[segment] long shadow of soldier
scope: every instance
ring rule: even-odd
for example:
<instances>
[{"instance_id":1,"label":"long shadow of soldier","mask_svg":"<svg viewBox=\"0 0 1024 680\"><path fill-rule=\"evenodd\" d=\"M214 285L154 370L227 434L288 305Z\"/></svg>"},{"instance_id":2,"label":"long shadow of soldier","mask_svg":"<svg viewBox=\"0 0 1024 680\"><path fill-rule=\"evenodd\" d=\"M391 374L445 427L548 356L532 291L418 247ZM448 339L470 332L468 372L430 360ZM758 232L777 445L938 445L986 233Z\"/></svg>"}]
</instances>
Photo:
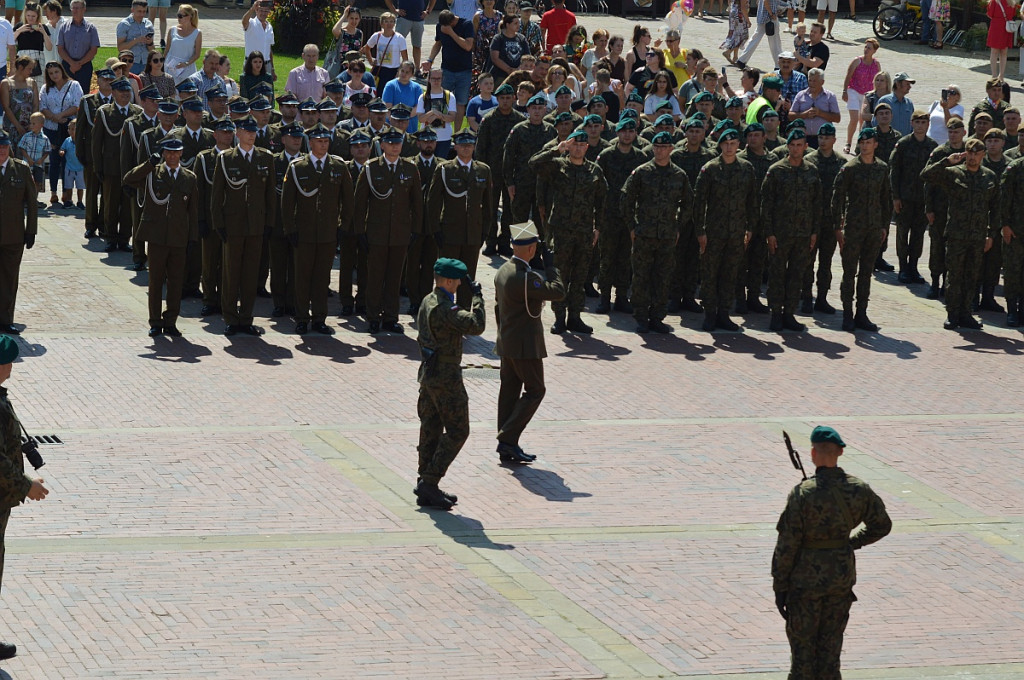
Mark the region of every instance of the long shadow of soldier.
<instances>
[{"instance_id":1,"label":"long shadow of soldier","mask_svg":"<svg viewBox=\"0 0 1024 680\"><path fill-rule=\"evenodd\" d=\"M209 348L191 342L183 337L172 337L160 335L153 339L152 352L137 355L141 358L160 361L182 363L200 363L200 357L211 356L212 352Z\"/></svg>"},{"instance_id":2,"label":"long shadow of soldier","mask_svg":"<svg viewBox=\"0 0 1024 680\"><path fill-rule=\"evenodd\" d=\"M447 511L433 510L426 508L419 508L420 513L429 515L437 528L445 535L457 543L473 548L497 550L513 550L516 546L509 544L495 543L487 536L482 523L475 519Z\"/></svg>"},{"instance_id":3,"label":"long shadow of soldier","mask_svg":"<svg viewBox=\"0 0 1024 680\"><path fill-rule=\"evenodd\" d=\"M954 349L981 353L992 354L1001 352L1010 355L1024 355L1024 341L1014 338L994 335L984 332L966 330L958 332L960 336L970 344L954 346Z\"/></svg>"},{"instance_id":4,"label":"long shadow of soldier","mask_svg":"<svg viewBox=\"0 0 1024 680\"><path fill-rule=\"evenodd\" d=\"M253 360L257 363L263 365L276 366L281 364L283 359L293 359L293 352L287 348L269 344L260 337L235 335L229 338L229 344L224 348L225 352L237 358Z\"/></svg>"},{"instance_id":5,"label":"long shadow of soldier","mask_svg":"<svg viewBox=\"0 0 1024 680\"><path fill-rule=\"evenodd\" d=\"M552 471L520 464L502 464L501 466L511 470L513 476L526 490L551 502L571 502L576 498L587 498L593 495L585 492L575 492L565 483L564 478Z\"/></svg>"},{"instance_id":6,"label":"long shadow of soldier","mask_svg":"<svg viewBox=\"0 0 1024 680\"><path fill-rule=\"evenodd\" d=\"M856 346L875 352L895 354L898 359L916 359L921 348L913 342L900 340L877 333L858 334L855 342Z\"/></svg>"},{"instance_id":7,"label":"long shadow of soldier","mask_svg":"<svg viewBox=\"0 0 1024 680\"><path fill-rule=\"evenodd\" d=\"M11 336L19 346L19 355L17 361L22 361L28 358L40 357L46 354L47 350L45 346L38 343L29 342L21 336Z\"/></svg>"},{"instance_id":8,"label":"long shadow of soldier","mask_svg":"<svg viewBox=\"0 0 1024 680\"><path fill-rule=\"evenodd\" d=\"M580 336L568 334L561 337L569 350L556 353L560 356L586 358L597 360L607 360L618 361L620 356L632 353L629 349L607 343L593 336Z\"/></svg>"},{"instance_id":9,"label":"long shadow of soldier","mask_svg":"<svg viewBox=\"0 0 1024 680\"><path fill-rule=\"evenodd\" d=\"M402 335L387 333L383 333L373 336L368 349L391 355L404 355L405 359L420 361L419 345L415 339L407 335Z\"/></svg>"},{"instance_id":10,"label":"long shadow of soldier","mask_svg":"<svg viewBox=\"0 0 1024 680\"><path fill-rule=\"evenodd\" d=\"M767 361L774 360L774 354L781 354L784 350L782 346L773 342L767 342L750 335L734 333L723 333L714 335L714 347L735 354L751 354L755 359Z\"/></svg>"},{"instance_id":11,"label":"long shadow of soldier","mask_svg":"<svg viewBox=\"0 0 1024 680\"><path fill-rule=\"evenodd\" d=\"M841 359L843 354L850 351L850 347L841 343L833 342L809 333L786 333L782 335L782 342L785 347L793 350L823 355L826 359Z\"/></svg>"},{"instance_id":12,"label":"long shadow of soldier","mask_svg":"<svg viewBox=\"0 0 1024 680\"><path fill-rule=\"evenodd\" d=\"M140 287L148 288L149 282L149 275L148 270L142 270L144 271L133 272L129 279L131 283Z\"/></svg>"},{"instance_id":13,"label":"long shadow of soldier","mask_svg":"<svg viewBox=\"0 0 1024 680\"><path fill-rule=\"evenodd\" d=\"M10 675L6 672L1 669L0 670L0 680L13 680L12 676Z\"/></svg>"},{"instance_id":14,"label":"long shadow of soldier","mask_svg":"<svg viewBox=\"0 0 1024 680\"><path fill-rule=\"evenodd\" d=\"M706 355L713 353L717 350L713 346L690 342L672 334L658 335L649 333L641 337L645 349L661 353L681 355L689 361L703 361Z\"/></svg>"},{"instance_id":15,"label":"long shadow of soldier","mask_svg":"<svg viewBox=\"0 0 1024 680\"><path fill-rule=\"evenodd\" d=\"M300 344L294 346L296 350L308 355L325 357L336 363L353 364L355 358L370 355L370 349L365 347L347 344L333 336L315 335L309 335L301 338Z\"/></svg>"}]
</instances>

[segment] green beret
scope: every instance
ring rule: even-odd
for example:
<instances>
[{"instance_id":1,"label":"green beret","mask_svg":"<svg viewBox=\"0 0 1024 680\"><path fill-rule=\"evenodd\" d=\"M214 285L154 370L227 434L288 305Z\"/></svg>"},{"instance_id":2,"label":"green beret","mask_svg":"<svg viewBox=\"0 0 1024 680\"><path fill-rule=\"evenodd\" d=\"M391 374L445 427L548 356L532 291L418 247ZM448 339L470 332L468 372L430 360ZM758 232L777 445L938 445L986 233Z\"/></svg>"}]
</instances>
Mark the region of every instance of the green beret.
<instances>
[{"instance_id":1,"label":"green beret","mask_svg":"<svg viewBox=\"0 0 1024 680\"><path fill-rule=\"evenodd\" d=\"M774 75L766 76L762 81L762 89L772 89L781 91L783 87L784 83L783 79L781 77Z\"/></svg>"},{"instance_id":2,"label":"green beret","mask_svg":"<svg viewBox=\"0 0 1024 680\"><path fill-rule=\"evenodd\" d=\"M722 120L717 123L713 129L711 134L720 133L728 128L736 129L735 123L730 120Z\"/></svg>"},{"instance_id":3,"label":"green beret","mask_svg":"<svg viewBox=\"0 0 1024 680\"><path fill-rule=\"evenodd\" d=\"M626 103L635 103L644 104L644 98L634 91L627 96Z\"/></svg>"},{"instance_id":4,"label":"green beret","mask_svg":"<svg viewBox=\"0 0 1024 680\"><path fill-rule=\"evenodd\" d=\"M806 122L801 118L797 118L790 122L787 129L793 129L797 128L806 129Z\"/></svg>"},{"instance_id":5,"label":"green beret","mask_svg":"<svg viewBox=\"0 0 1024 680\"><path fill-rule=\"evenodd\" d=\"M675 127L675 120L671 114L662 114L657 118L655 122L655 126L668 125Z\"/></svg>"},{"instance_id":6,"label":"green beret","mask_svg":"<svg viewBox=\"0 0 1024 680\"><path fill-rule=\"evenodd\" d=\"M819 136L825 135L826 136L836 136L836 129L833 123L825 122L827 123L822 124L818 132Z\"/></svg>"},{"instance_id":7,"label":"green beret","mask_svg":"<svg viewBox=\"0 0 1024 680\"><path fill-rule=\"evenodd\" d=\"M503 83L492 93L496 96L508 95L515 96L515 91L509 83Z\"/></svg>"},{"instance_id":8,"label":"green beret","mask_svg":"<svg viewBox=\"0 0 1024 680\"><path fill-rule=\"evenodd\" d=\"M570 141L588 141L588 136L585 130L577 128L568 135L567 139Z\"/></svg>"},{"instance_id":9,"label":"green beret","mask_svg":"<svg viewBox=\"0 0 1024 680\"><path fill-rule=\"evenodd\" d=\"M19 349L18 345L14 339L7 335L0 335L0 365L12 364L19 357Z\"/></svg>"},{"instance_id":10,"label":"green beret","mask_svg":"<svg viewBox=\"0 0 1024 680\"><path fill-rule=\"evenodd\" d=\"M617 123L615 127L615 131L618 132L624 130L637 130L637 121L631 118L623 118Z\"/></svg>"},{"instance_id":11,"label":"green beret","mask_svg":"<svg viewBox=\"0 0 1024 680\"><path fill-rule=\"evenodd\" d=\"M634 109L625 109L620 112L620 120L624 118L631 118L635 120L639 120L639 113Z\"/></svg>"},{"instance_id":12,"label":"green beret","mask_svg":"<svg viewBox=\"0 0 1024 680\"><path fill-rule=\"evenodd\" d=\"M667 131L662 131L654 135L652 139L652 145L674 145L672 134Z\"/></svg>"},{"instance_id":13,"label":"green beret","mask_svg":"<svg viewBox=\"0 0 1024 680\"><path fill-rule=\"evenodd\" d=\"M796 128L791 131L787 137L787 144L795 140L801 140L806 139L806 133L804 129L800 128Z\"/></svg>"},{"instance_id":14,"label":"green beret","mask_svg":"<svg viewBox=\"0 0 1024 680\"><path fill-rule=\"evenodd\" d=\"M960 129L964 128L964 124L962 118L956 116L952 116L946 123L947 129Z\"/></svg>"},{"instance_id":15,"label":"green beret","mask_svg":"<svg viewBox=\"0 0 1024 680\"><path fill-rule=\"evenodd\" d=\"M727 101L725 105L725 109L732 108L743 108L743 102L741 98L737 96L731 96Z\"/></svg>"},{"instance_id":16,"label":"green beret","mask_svg":"<svg viewBox=\"0 0 1024 680\"><path fill-rule=\"evenodd\" d=\"M671 100L666 99L657 104L654 108L656 112L662 109L667 109L671 110L673 108Z\"/></svg>"},{"instance_id":17,"label":"green beret","mask_svg":"<svg viewBox=\"0 0 1024 680\"><path fill-rule=\"evenodd\" d=\"M764 133L766 128L760 123L754 122L746 126L743 132L744 136L748 135L752 132L759 132Z\"/></svg>"},{"instance_id":18,"label":"green beret","mask_svg":"<svg viewBox=\"0 0 1024 680\"><path fill-rule=\"evenodd\" d=\"M876 139L876 129L872 127L865 127L859 132L858 137L858 141L868 139Z\"/></svg>"},{"instance_id":19,"label":"green beret","mask_svg":"<svg viewBox=\"0 0 1024 680\"><path fill-rule=\"evenodd\" d=\"M730 127L721 132L717 140L718 145L721 145L722 142L730 140L739 140L739 132L734 128Z\"/></svg>"},{"instance_id":20,"label":"green beret","mask_svg":"<svg viewBox=\"0 0 1024 680\"><path fill-rule=\"evenodd\" d=\"M695 116L686 121L683 125L683 130L687 131L693 128L697 128L704 129L705 127L703 120Z\"/></svg>"},{"instance_id":21,"label":"green beret","mask_svg":"<svg viewBox=\"0 0 1024 680\"><path fill-rule=\"evenodd\" d=\"M583 120L583 125L599 124L603 124L603 121L599 115L595 114L588 114Z\"/></svg>"},{"instance_id":22,"label":"green beret","mask_svg":"<svg viewBox=\"0 0 1024 680\"><path fill-rule=\"evenodd\" d=\"M712 93L705 90L700 92L693 97L692 100L693 103L699 103L705 101L713 101L714 99Z\"/></svg>"},{"instance_id":23,"label":"green beret","mask_svg":"<svg viewBox=\"0 0 1024 680\"><path fill-rule=\"evenodd\" d=\"M554 124L560 124L566 122L571 122L573 119L573 114L568 111L564 111L556 114L554 118Z\"/></svg>"},{"instance_id":24,"label":"green beret","mask_svg":"<svg viewBox=\"0 0 1024 680\"><path fill-rule=\"evenodd\" d=\"M779 113L775 110L771 108L766 108L761 116L762 120L769 118L780 118Z\"/></svg>"},{"instance_id":25,"label":"green beret","mask_svg":"<svg viewBox=\"0 0 1024 680\"><path fill-rule=\"evenodd\" d=\"M548 103L547 97L542 93L537 93L532 96L527 102L527 106L535 106L535 105L547 107Z\"/></svg>"},{"instance_id":26,"label":"green beret","mask_svg":"<svg viewBox=\"0 0 1024 680\"><path fill-rule=\"evenodd\" d=\"M433 268L434 274L441 277L452 279L461 279L468 275L468 268L463 262L457 259L449 258L440 258L436 260Z\"/></svg>"},{"instance_id":27,"label":"green beret","mask_svg":"<svg viewBox=\"0 0 1024 680\"><path fill-rule=\"evenodd\" d=\"M568 95L573 96L573 91L564 84L555 90L555 96Z\"/></svg>"},{"instance_id":28,"label":"green beret","mask_svg":"<svg viewBox=\"0 0 1024 680\"><path fill-rule=\"evenodd\" d=\"M828 442L836 444L842 447L846 446L839 434L834 428L827 426L816 426L813 430L810 436L810 442L815 443Z\"/></svg>"},{"instance_id":29,"label":"green beret","mask_svg":"<svg viewBox=\"0 0 1024 680\"><path fill-rule=\"evenodd\" d=\"M707 122L707 116L703 112L697 111L689 118L692 120L699 120L703 122Z\"/></svg>"}]
</instances>

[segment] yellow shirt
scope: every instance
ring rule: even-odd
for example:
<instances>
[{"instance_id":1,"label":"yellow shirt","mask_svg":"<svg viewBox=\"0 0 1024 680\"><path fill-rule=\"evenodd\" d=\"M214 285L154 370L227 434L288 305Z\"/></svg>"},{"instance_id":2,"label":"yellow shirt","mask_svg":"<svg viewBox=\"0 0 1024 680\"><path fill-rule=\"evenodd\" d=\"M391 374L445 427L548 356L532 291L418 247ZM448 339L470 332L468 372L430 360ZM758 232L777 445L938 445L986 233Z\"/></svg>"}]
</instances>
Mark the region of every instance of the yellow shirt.
<instances>
[{"instance_id":1,"label":"yellow shirt","mask_svg":"<svg viewBox=\"0 0 1024 680\"><path fill-rule=\"evenodd\" d=\"M677 85L681 85L691 78L685 67L687 55L687 49L681 49L679 54L676 58L671 55L670 49L666 48L662 50L665 58L666 68L675 75L676 79Z\"/></svg>"}]
</instances>

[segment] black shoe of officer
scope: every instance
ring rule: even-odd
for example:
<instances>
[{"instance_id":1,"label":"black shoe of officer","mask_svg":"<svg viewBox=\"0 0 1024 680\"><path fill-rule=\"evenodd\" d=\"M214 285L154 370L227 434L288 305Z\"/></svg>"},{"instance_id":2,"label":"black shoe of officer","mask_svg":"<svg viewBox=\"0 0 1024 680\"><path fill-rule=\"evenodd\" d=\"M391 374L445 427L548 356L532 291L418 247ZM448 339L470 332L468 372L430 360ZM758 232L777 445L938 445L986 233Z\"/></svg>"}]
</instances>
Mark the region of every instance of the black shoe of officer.
<instances>
[{"instance_id":1,"label":"black shoe of officer","mask_svg":"<svg viewBox=\"0 0 1024 680\"><path fill-rule=\"evenodd\" d=\"M560 335L566 333L566 311L564 310L555 313L556 318L555 323L551 326L550 331L553 334Z\"/></svg>"},{"instance_id":2,"label":"black shoe of officer","mask_svg":"<svg viewBox=\"0 0 1024 680\"><path fill-rule=\"evenodd\" d=\"M878 325L870 321L865 312L860 312L854 317L855 328L858 329L870 332L877 332L879 329Z\"/></svg>"},{"instance_id":3,"label":"black shoe of officer","mask_svg":"<svg viewBox=\"0 0 1024 680\"><path fill-rule=\"evenodd\" d=\"M783 316L783 327L787 330L798 332L803 332L807 329L805 325L799 322L791 312L786 312Z\"/></svg>"},{"instance_id":4,"label":"black shoe of officer","mask_svg":"<svg viewBox=\"0 0 1024 680\"><path fill-rule=\"evenodd\" d=\"M0 660L6 660L15 657L17 652L16 645L5 642L0 642Z\"/></svg>"},{"instance_id":5,"label":"black shoe of officer","mask_svg":"<svg viewBox=\"0 0 1024 680\"><path fill-rule=\"evenodd\" d=\"M636 327L635 332L639 334L645 334L649 333L651 329L650 322L646 321L638 321Z\"/></svg>"},{"instance_id":6,"label":"black shoe of officer","mask_svg":"<svg viewBox=\"0 0 1024 680\"><path fill-rule=\"evenodd\" d=\"M482 255L489 257L495 256L498 252L497 245L495 242L488 241L485 247L482 252Z\"/></svg>"},{"instance_id":7,"label":"black shoe of officer","mask_svg":"<svg viewBox=\"0 0 1024 680\"><path fill-rule=\"evenodd\" d=\"M163 331L165 335L173 337L179 337L183 336L181 332L175 325L163 327Z\"/></svg>"},{"instance_id":8,"label":"black shoe of officer","mask_svg":"<svg viewBox=\"0 0 1024 680\"><path fill-rule=\"evenodd\" d=\"M525 453L519 446L505 443L500 441L495 450L499 453L499 460L504 463L521 463L526 464L531 463L537 459L535 455Z\"/></svg>"},{"instance_id":9,"label":"black shoe of officer","mask_svg":"<svg viewBox=\"0 0 1024 680\"><path fill-rule=\"evenodd\" d=\"M317 322L312 324L312 329L316 332L325 335L333 335L335 331L324 322Z\"/></svg>"},{"instance_id":10,"label":"black shoe of officer","mask_svg":"<svg viewBox=\"0 0 1024 680\"><path fill-rule=\"evenodd\" d=\"M634 309L627 296L624 292L619 291L616 295L613 307L613 311L629 314L633 313Z\"/></svg>"},{"instance_id":11,"label":"black shoe of officer","mask_svg":"<svg viewBox=\"0 0 1024 680\"><path fill-rule=\"evenodd\" d=\"M1005 312L1005 310L996 300L993 295L987 295L982 298L978 309L1001 313Z\"/></svg>"},{"instance_id":12,"label":"black shoe of officer","mask_svg":"<svg viewBox=\"0 0 1024 680\"><path fill-rule=\"evenodd\" d=\"M854 316L852 312L847 310L843 312L842 330L848 332L853 332L856 330L856 326Z\"/></svg>"},{"instance_id":13,"label":"black shoe of officer","mask_svg":"<svg viewBox=\"0 0 1024 680\"><path fill-rule=\"evenodd\" d=\"M719 309L716 319L716 324L719 329L731 332L736 332L740 330L739 325L732 321L727 312L723 309Z\"/></svg>"},{"instance_id":14,"label":"black shoe of officer","mask_svg":"<svg viewBox=\"0 0 1024 680\"><path fill-rule=\"evenodd\" d=\"M706 332L713 332L717 326L716 320L717 314L713 311L707 311L705 314L701 329Z\"/></svg>"},{"instance_id":15,"label":"black shoe of officer","mask_svg":"<svg viewBox=\"0 0 1024 680\"><path fill-rule=\"evenodd\" d=\"M933 281L929 288L928 292L926 294L926 299L936 300L940 297L940 290L937 281L933 279Z\"/></svg>"},{"instance_id":16,"label":"black shoe of officer","mask_svg":"<svg viewBox=\"0 0 1024 680\"><path fill-rule=\"evenodd\" d=\"M1020 315L1018 311L1014 310L1007 313L1006 320L1006 325L1009 327L1020 327L1021 325Z\"/></svg>"},{"instance_id":17,"label":"black shoe of officer","mask_svg":"<svg viewBox=\"0 0 1024 680\"><path fill-rule=\"evenodd\" d=\"M388 322L383 322L380 327L385 331L390 333L399 334L404 334L404 329L399 323L390 321Z\"/></svg>"},{"instance_id":18,"label":"black shoe of officer","mask_svg":"<svg viewBox=\"0 0 1024 680\"><path fill-rule=\"evenodd\" d=\"M370 335L375 335L379 333L381 329L381 325L380 321L370 321L368 331Z\"/></svg>"},{"instance_id":19,"label":"black shoe of officer","mask_svg":"<svg viewBox=\"0 0 1024 680\"><path fill-rule=\"evenodd\" d=\"M959 316L958 320L959 326L966 329L975 330L982 330L983 324L972 316L968 314Z\"/></svg>"},{"instance_id":20,"label":"black shoe of officer","mask_svg":"<svg viewBox=\"0 0 1024 680\"><path fill-rule=\"evenodd\" d=\"M898 274L897 279L899 283L908 284L912 283L912 276L908 271L901 269Z\"/></svg>"},{"instance_id":21,"label":"black shoe of officer","mask_svg":"<svg viewBox=\"0 0 1024 680\"><path fill-rule=\"evenodd\" d=\"M812 298L806 298L801 301L800 312L802 314L813 314L814 308L814 304Z\"/></svg>"},{"instance_id":22,"label":"black shoe of officer","mask_svg":"<svg viewBox=\"0 0 1024 680\"><path fill-rule=\"evenodd\" d=\"M351 316L353 313L353 305L343 305L341 311L340 316L345 317Z\"/></svg>"},{"instance_id":23,"label":"black shoe of officer","mask_svg":"<svg viewBox=\"0 0 1024 680\"><path fill-rule=\"evenodd\" d=\"M295 326L295 333L299 335L305 335L308 331L308 322L298 322Z\"/></svg>"},{"instance_id":24,"label":"black shoe of officer","mask_svg":"<svg viewBox=\"0 0 1024 680\"><path fill-rule=\"evenodd\" d=\"M680 303L682 310L694 313L699 313L703 312L703 308L693 297L682 299Z\"/></svg>"},{"instance_id":25,"label":"black shoe of officer","mask_svg":"<svg viewBox=\"0 0 1024 680\"><path fill-rule=\"evenodd\" d=\"M942 326L947 330L956 330L959 326L959 321L956 316L952 314L948 314L947 319Z\"/></svg>"},{"instance_id":26,"label":"black shoe of officer","mask_svg":"<svg viewBox=\"0 0 1024 680\"><path fill-rule=\"evenodd\" d=\"M774 332L780 332L784 329L783 316L781 313L772 312L769 329Z\"/></svg>"},{"instance_id":27,"label":"black shoe of officer","mask_svg":"<svg viewBox=\"0 0 1024 680\"><path fill-rule=\"evenodd\" d=\"M736 303L734 311L737 315L745 315L748 311L748 307L747 302L745 296L744 298L741 293L736 299Z\"/></svg>"},{"instance_id":28,"label":"black shoe of officer","mask_svg":"<svg viewBox=\"0 0 1024 680\"><path fill-rule=\"evenodd\" d=\"M750 312L757 313L768 313L770 310L765 304L760 301L760 296L758 295L752 294L747 297L746 303Z\"/></svg>"},{"instance_id":29,"label":"black shoe of officer","mask_svg":"<svg viewBox=\"0 0 1024 680\"><path fill-rule=\"evenodd\" d=\"M421 483L418 487L417 501L418 505L422 506L435 508L441 510L449 510L453 507L453 503L446 498L436 484Z\"/></svg>"},{"instance_id":30,"label":"black shoe of officer","mask_svg":"<svg viewBox=\"0 0 1024 680\"><path fill-rule=\"evenodd\" d=\"M566 324L566 329L574 333L587 334L593 334L593 328L583 322L579 314L575 314L571 314Z\"/></svg>"},{"instance_id":31,"label":"black shoe of officer","mask_svg":"<svg viewBox=\"0 0 1024 680\"><path fill-rule=\"evenodd\" d=\"M513 250L510 244L506 243L500 243L497 248L498 254L505 257L511 257L513 254Z\"/></svg>"},{"instance_id":32,"label":"black shoe of officer","mask_svg":"<svg viewBox=\"0 0 1024 680\"><path fill-rule=\"evenodd\" d=\"M611 298L610 293L602 293L601 298L595 309L595 313L600 314L609 314L612 309Z\"/></svg>"},{"instance_id":33,"label":"black shoe of officer","mask_svg":"<svg viewBox=\"0 0 1024 680\"><path fill-rule=\"evenodd\" d=\"M679 299L672 298L667 301L666 308L667 313L674 313L679 312L681 308Z\"/></svg>"},{"instance_id":34,"label":"black shoe of officer","mask_svg":"<svg viewBox=\"0 0 1024 680\"><path fill-rule=\"evenodd\" d=\"M895 267L884 260L881 254L877 258L874 267L874 271L889 272L895 271Z\"/></svg>"},{"instance_id":35,"label":"black shoe of officer","mask_svg":"<svg viewBox=\"0 0 1024 680\"><path fill-rule=\"evenodd\" d=\"M670 326L660 319L655 319L648 322L649 329L657 333L664 334L671 333L672 330Z\"/></svg>"},{"instance_id":36,"label":"black shoe of officer","mask_svg":"<svg viewBox=\"0 0 1024 680\"><path fill-rule=\"evenodd\" d=\"M457 504L458 500L457 495L448 493L448 492L439 489L441 493L447 500L453 504ZM420 495L420 488L423 483L421 478L417 478L417 483L413 490L415 495L418 496Z\"/></svg>"},{"instance_id":37,"label":"black shoe of officer","mask_svg":"<svg viewBox=\"0 0 1024 680\"><path fill-rule=\"evenodd\" d=\"M814 305L814 310L826 314L836 314L836 308L829 304L825 296L819 293Z\"/></svg>"},{"instance_id":38,"label":"black shoe of officer","mask_svg":"<svg viewBox=\"0 0 1024 680\"><path fill-rule=\"evenodd\" d=\"M591 298L596 298L600 297L600 293L592 282L589 282L584 288L584 292L586 297Z\"/></svg>"}]
</instances>

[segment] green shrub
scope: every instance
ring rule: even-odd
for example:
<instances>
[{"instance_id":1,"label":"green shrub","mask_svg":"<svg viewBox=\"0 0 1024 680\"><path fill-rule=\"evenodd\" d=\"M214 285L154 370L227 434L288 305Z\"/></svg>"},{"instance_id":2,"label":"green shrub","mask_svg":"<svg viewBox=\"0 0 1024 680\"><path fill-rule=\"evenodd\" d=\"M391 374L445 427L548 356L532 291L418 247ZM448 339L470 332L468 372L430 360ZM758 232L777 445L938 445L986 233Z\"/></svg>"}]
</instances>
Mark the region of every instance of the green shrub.
<instances>
[{"instance_id":1,"label":"green shrub","mask_svg":"<svg viewBox=\"0 0 1024 680\"><path fill-rule=\"evenodd\" d=\"M333 37L331 30L341 16L342 11L337 0L275 0L275 4L268 18L274 28L275 40L275 54L299 55L306 44L316 44L323 54L325 46L331 44Z\"/></svg>"}]
</instances>

